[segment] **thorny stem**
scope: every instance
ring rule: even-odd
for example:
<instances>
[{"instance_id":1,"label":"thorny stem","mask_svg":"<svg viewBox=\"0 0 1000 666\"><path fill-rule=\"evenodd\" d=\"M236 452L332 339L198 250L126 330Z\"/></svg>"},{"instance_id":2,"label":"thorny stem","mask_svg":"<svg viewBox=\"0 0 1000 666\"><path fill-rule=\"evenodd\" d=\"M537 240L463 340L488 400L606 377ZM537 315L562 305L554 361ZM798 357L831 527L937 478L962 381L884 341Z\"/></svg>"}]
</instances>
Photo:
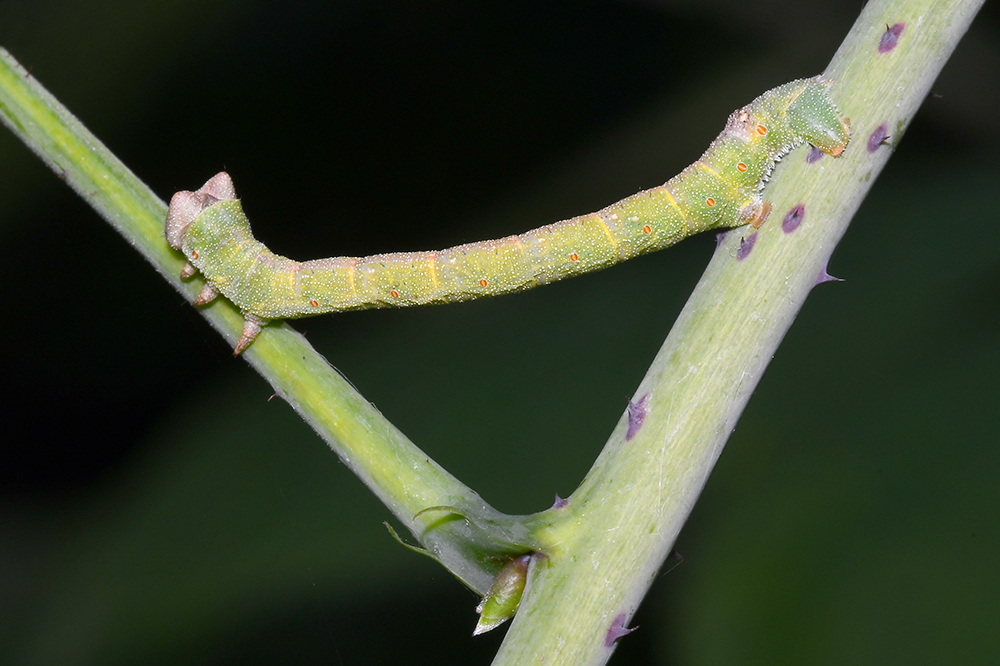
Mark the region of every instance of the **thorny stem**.
<instances>
[{"instance_id":1,"label":"thorny stem","mask_svg":"<svg viewBox=\"0 0 1000 666\"><path fill-rule=\"evenodd\" d=\"M484 593L507 556L533 549L546 555L533 558L521 607L494 662L495 666L536 663L573 665L605 663L672 546L728 436L768 362L812 287L824 273L830 254L947 59L981 5L981 0L874 0L867 5L825 73L835 82L831 93L852 121L852 144L840 160L807 161L805 149L791 154L778 168L766 193L774 208L770 223L744 240L732 232L722 244L635 395L634 401L582 484L565 505L519 519L498 513L409 442L289 327L268 327L245 356L444 565L477 591ZM183 284L177 276L185 261L167 247L162 234L166 206L7 54L0 51L0 118L152 262L177 289L193 299L201 284ZM231 343L240 334L241 316L229 303L221 302L203 312Z\"/></svg>"},{"instance_id":2,"label":"thorny stem","mask_svg":"<svg viewBox=\"0 0 1000 666\"><path fill-rule=\"evenodd\" d=\"M810 160L808 146L792 153L779 165L765 194L775 207L770 222L744 240L741 233L730 233L718 250L632 400L646 412L641 427L628 439L630 424L626 413L579 489L569 499L567 506L538 515L536 535L546 544L547 558L536 561L518 611L493 666L536 664L571 666L604 664L673 545L731 431L772 356L813 286L824 279L829 257L943 66L982 4L981 0L874 0L866 6L824 74L835 82L830 93L852 123L852 142L841 159Z\"/></svg>"}]
</instances>

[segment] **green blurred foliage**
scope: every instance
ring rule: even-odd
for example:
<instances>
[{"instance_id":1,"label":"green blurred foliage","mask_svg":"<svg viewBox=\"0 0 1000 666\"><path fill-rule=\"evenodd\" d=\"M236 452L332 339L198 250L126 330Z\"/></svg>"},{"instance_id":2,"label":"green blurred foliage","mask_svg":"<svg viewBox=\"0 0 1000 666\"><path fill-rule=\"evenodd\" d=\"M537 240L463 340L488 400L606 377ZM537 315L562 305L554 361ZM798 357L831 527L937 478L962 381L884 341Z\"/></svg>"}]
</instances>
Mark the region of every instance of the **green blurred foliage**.
<instances>
[{"instance_id":1,"label":"green blurred foliage","mask_svg":"<svg viewBox=\"0 0 1000 666\"><path fill-rule=\"evenodd\" d=\"M0 3L0 41L165 199L225 168L232 174L259 238L295 258L429 248L509 234L599 207L667 179L700 154L732 110L772 86L821 71L856 16L843 4L642 2L499 4L308 2L122 3L17 0ZM15 664L487 664L503 632L473 639L475 597L435 564L396 545L380 524L389 514L268 388L140 258L8 132L0 132L0 237L8 263L3 357L10 393L1 406L5 431L0 480L0 662ZM768 371L677 545L687 561L655 583L614 663L656 664L777 663L994 663L1000 659L999 471L1000 265L992 232L1000 214L990 208L998 147L998 11L988 4L926 102L832 260L830 272L847 280L818 286ZM502 511L531 512L572 491L594 459L713 250L707 235L662 253L522 295L447 307L330 316L299 322L318 349L415 442Z\"/></svg>"}]
</instances>

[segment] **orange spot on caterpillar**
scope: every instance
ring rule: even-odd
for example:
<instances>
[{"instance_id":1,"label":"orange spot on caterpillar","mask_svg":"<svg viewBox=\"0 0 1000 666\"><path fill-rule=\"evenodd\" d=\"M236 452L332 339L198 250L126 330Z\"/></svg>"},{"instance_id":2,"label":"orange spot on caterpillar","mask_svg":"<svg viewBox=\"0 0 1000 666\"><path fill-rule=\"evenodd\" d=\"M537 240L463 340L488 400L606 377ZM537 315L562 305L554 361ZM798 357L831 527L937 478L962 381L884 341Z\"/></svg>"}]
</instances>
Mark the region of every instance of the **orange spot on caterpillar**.
<instances>
[{"instance_id":1,"label":"orange spot on caterpillar","mask_svg":"<svg viewBox=\"0 0 1000 666\"><path fill-rule=\"evenodd\" d=\"M650 234L652 231L652 227L648 224L643 226L642 230L644 234Z\"/></svg>"},{"instance_id":2,"label":"orange spot on caterpillar","mask_svg":"<svg viewBox=\"0 0 1000 666\"><path fill-rule=\"evenodd\" d=\"M766 127L762 125L758 124L756 128L757 133L762 136L766 135L767 131L768 131Z\"/></svg>"},{"instance_id":3,"label":"orange spot on caterpillar","mask_svg":"<svg viewBox=\"0 0 1000 666\"><path fill-rule=\"evenodd\" d=\"M706 204L710 207L714 206L716 202L715 202L714 198L710 197L706 199Z\"/></svg>"},{"instance_id":4,"label":"orange spot on caterpillar","mask_svg":"<svg viewBox=\"0 0 1000 666\"><path fill-rule=\"evenodd\" d=\"M192 254L192 259L196 260L199 258L199 254L197 251L193 251Z\"/></svg>"},{"instance_id":5,"label":"orange spot on caterpillar","mask_svg":"<svg viewBox=\"0 0 1000 666\"><path fill-rule=\"evenodd\" d=\"M309 301L309 302L312 307L318 307L319 304L317 300L313 299Z\"/></svg>"},{"instance_id":6,"label":"orange spot on caterpillar","mask_svg":"<svg viewBox=\"0 0 1000 666\"><path fill-rule=\"evenodd\" d=\"M488 284L487 280L485 279L480 279L479 283L481 287L486 287Z\"/></svg>"},{"instance_id":7,"label":"orange spot on caterpillar","mask_svg":"<svg viewBox=\"0 0 1000 666\"><path fill-rule=\"evenodd\" d=\"M737 167L738 171L743 172L747 171L747 167L748 168L746 164L742 162L738 162Z\"/></svg>"},{"instance_id":8,"label":"orange spot on caterpillar","mask_svg":"<svg viewBox=\"0 0 1000 666\"><path fill-rule=\"evenodd\" d=\"M397 290L394 289L390 291L390 295L394 298L398 298L399 296L399 294Z\"/></svg>"},{"instance_id":9,"label":"orange spot on caterpillar","mask_svg":"<svg viewBox=\"0 0 1000 666\"><path fill-rule=\"evenodd\" d=\"M570 254L570 257L571 261L578 261L579 257L577 253L573 252L575 253Z\"/></svg>"}]
</instances>

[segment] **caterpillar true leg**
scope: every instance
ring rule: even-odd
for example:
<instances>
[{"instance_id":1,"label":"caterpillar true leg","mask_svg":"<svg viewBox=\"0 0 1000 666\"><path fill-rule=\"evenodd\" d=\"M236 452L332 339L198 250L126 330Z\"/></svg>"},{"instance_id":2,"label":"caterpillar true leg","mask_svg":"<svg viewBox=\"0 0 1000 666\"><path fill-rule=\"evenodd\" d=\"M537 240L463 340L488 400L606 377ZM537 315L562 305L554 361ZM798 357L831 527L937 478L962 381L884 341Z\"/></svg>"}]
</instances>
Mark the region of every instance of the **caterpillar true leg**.
<instances>
[{"instance_id":1,"label":"caterpillar true leg","mask_svg":"<svg viewBox=\"0 0 1000 666\"><path fill-rule=\"evenodd\" d=\"M454 302L518 291L593 270L672 245L688 235L711 229L763 224L772 207L761 196L763 186L777 160L804 141L837 158L849 142L849 122L842 118L829 96L827 82L819 78L796 80L766 93L730 116L724 129L700 159L665 184L641 192L593 213L544 226L515 236L458 246L435 252L393 253L360 258L341 257L299 262L274 254L253 237L229 175L219 172L196 192L177 192L171 200L164 231L170 245L184 253L189 261L181 276L191 276L197 269L207 281L195 304L209 303L220 292L240 308L246 320L235 354L245 351L267 321L358 309Z\"/></svg>"},{"instance_id":2,"label":"caterpillar true leg","mask_svg":"<svg viewBox=\"0 0 1000 666\"><path fill-rule=\"evenodd\" d=\"M760 209L757 211L749 221L749 225L755 229L759 229L766 220L770 213L772 208L770 202L764 201L761 205Z\"/></svg>"}]
</instances>

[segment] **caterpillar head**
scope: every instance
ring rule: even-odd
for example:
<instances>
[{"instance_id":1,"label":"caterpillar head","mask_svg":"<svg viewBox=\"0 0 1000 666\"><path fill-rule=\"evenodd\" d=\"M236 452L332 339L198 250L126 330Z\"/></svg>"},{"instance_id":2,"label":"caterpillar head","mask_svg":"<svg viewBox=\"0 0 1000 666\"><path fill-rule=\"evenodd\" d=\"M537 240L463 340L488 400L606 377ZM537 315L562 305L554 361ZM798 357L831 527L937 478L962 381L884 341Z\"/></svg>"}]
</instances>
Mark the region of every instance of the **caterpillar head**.
<instances>
[{"instance_id":1,"label":"caterpillar head","mask_svg":"<svg viewBox=\"0 0 1000 666\"><path fill-rule=\"evenodd\" d=\"M181 250L186 231L189 226L202 210L221 200L236 199L235 187L229 175L225 172L220 172L207 181L201 188L194 192L188 191L180 191L174 194L170 202L165 224L165 235L169 245L175 249Z\"/></svg>"},{"instance_id":2,"label":"caterpillar head","mask_svg":"<svg viewBox=\"0 0 1000 666\"><path fill-rule=\"evenodd\" d=\"M849 142L850 128L850 120L842 117L829 95L828 89L830 82L817 77L811 80L793 100L787 109L787 121L792 130L806 141L834 157L840 157Z\"/></svg>"}]
</instances>

